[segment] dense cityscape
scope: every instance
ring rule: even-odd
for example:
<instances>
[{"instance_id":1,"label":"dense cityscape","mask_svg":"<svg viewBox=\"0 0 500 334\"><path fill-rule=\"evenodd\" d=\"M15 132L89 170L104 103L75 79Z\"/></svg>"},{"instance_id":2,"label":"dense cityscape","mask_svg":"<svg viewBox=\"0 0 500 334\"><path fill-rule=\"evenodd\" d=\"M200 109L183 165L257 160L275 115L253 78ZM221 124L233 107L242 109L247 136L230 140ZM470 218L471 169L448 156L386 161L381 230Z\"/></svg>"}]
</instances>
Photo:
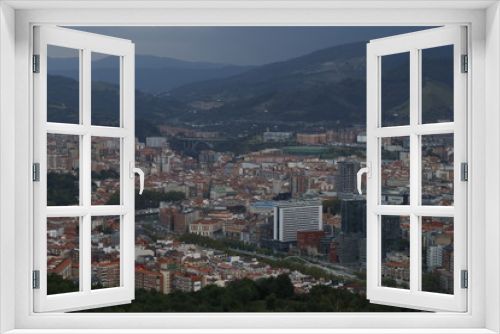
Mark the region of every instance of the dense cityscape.
<instances>
[{"instance_id":1,"label":"dense cityscape","mask_svg":"<svg viewBox=\"0 0 500 334\"><path fill-rule=\"evenodd\" d=\"M135 288L169 294L174 291L195 292L209 285L224 287L231 282L245 278L255 280L287 274L296 293L308 293L314 286L323 285L363 294L366 265L366 196L356 194L356 174L365 158L366 132L362 126L320 132L275 132L267 130L254 136L260 143L274 147L240 154L212 150L217 143L226 140L222 133L202 131L186 126L158 125L161 136L147 137L143 143L136 138L136 165L145 172L145 196L136 203L135 254ZM423 290L453 294L453 218L422 217ZM78 205L78 136L48 134L48 141L48 205ZM426 137L422 144L423 200L427 205L453 205L453 136L439 135ZM104 288L120 286L120 221L118 217L92 217L92 288ZM382 216L382 285L409 289L409 217ZM48 218L47 229L48 275L56 274L67 280L79 282L79 223L77 218ZM120 142L114 138L94 137L92 141L92 205L119 204ZM382 196L385 204L409 204L409 138L387 138L382 143ZM303 268L318 268L323 275L315 275L295 269L275 265L276 261L285 259L289 263L300 263ZM231 251L208 247L203 244L207 238L223 242ZM329 153L342 149L352 155L335 156ZM194 240L189 234L201 237Z\"/></svg>"}]
</instances>

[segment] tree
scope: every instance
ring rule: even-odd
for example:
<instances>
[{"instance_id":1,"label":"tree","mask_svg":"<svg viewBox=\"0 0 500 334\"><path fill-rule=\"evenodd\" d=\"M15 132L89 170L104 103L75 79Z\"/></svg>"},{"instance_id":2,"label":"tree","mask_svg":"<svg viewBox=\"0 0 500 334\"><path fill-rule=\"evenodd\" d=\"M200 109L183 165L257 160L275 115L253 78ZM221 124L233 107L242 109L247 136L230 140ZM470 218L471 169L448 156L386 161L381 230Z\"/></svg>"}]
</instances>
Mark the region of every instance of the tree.
<instances>
[{"instance_id":1,"label":"tree","mask_svg":"<svg viewBox=\"0 0 500 334\"><path fill-rule=\"evenodd\" d=\"M170 191L166 193L156 192L157 191L144 190L142 195L139 195L139 192L136 188L135 195L135 209L137 210L149 208L158 208L161 201L176 202L181 201L186 198L183 192L174 191ZM120 192L116 192L111 195L106 205L120 205Z\"/></svg>"},{"instance_id":2,"label":"tree","mask_svg":"<svg viewBox=\"0 0 500 334\"><path fill-rule=\"evenodd\" d=\"M79 186L78 188L79 177L78 175L68 174L60 174L49 172L47 175L47 206L63 206L74 205L79 203Z\"/></svg>"},{"instance_id":3,"label":"tree","mask_svg":"<svg viewBox=\"0 0 500 334\"><path fill-rule=\"evenodd\" d=\"M294 294L294 287L289 276L286 274L281 274L276 278L275 283L276 287L274 291L275 292L277 297L279 298L286 299L292 297Z\"/></svg>"},{"instance_id":4,"label":"tree","mask_svg":"<svg viewBox=\"0 0 500 334\"><path fill-rule=\"evenodd\" d=\"M329 213L333 215L340 213L341 203L342 202L338 199L330 199L332 200L327 200L323 201L322 206L323 204L323 213Z\"/></svg>"},{"instance_id":5,"label":"tree","mask_svg":"<svg viewBox=\"0 0 500 334\"><path fill-rule=\"evenodd\" d=\"M382 286L388 287L392 287L397 288L398 286L397 281L395 279L389 278L383 278L382 281Z\"/></svg>"},{"instance_id":6,"label":"tree","mask_svg":"<svg viewBox=\"0 0 500 334\"><path fill-rule=\"evenodd\" d=\"M50 273L47 277L47 295L60 294L62 293L75 292L79 291L79 287L78 283L73 282L69 280L65 279L61 276L54 273Z\"/></svg>"}]
</instances>

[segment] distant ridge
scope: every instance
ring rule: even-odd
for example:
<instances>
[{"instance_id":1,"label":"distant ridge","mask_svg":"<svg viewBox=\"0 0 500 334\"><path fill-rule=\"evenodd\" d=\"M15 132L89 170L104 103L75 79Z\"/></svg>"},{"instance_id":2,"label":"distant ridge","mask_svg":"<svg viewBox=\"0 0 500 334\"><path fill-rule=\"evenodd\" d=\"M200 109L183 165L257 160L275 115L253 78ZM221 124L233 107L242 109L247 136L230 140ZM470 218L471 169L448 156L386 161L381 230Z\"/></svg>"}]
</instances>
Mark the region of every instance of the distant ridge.
<instances>
[{"instance_id":1,"label":"distant ridge","mask_svg":"<svg viewBox=\"0 0 500 334\"><path fill-rule=\"evenodd\" d=\"M140 118L158 121L173 121L205 123L243 121L282 122L325 122L342 125L364 123L366 119L366 63L365 59L366 43L353 43L317 51L301 57L248 69L243 72L223 78L191 83L171 90L163 94L150 94L137 87L136 100L136 118ZM453 63L442 57L441 50L437 49L425 55L433 61L426 62L426 68L423 74L423 80L427 85L423 92L425 98L433 101L436 116L451 114L453 80L442 81L443 73ZM392 56L389 63L383 63L384 74L383 83L384 109L390 114L404 114L408 108L407 103L408 65L405 61L405 55ZM49 82L62 90L53 92L49 97L49 105L55 106L52 111L61 113L57 106L63 105L67 108L77 108L67 97L77 94L78 86L74 80L58 76L49 76ZM139 82L144 81L151 85L162 87L168 85L168 78L163 75L155 76L161 69L143 69L135 72ZM213 69L198 70L192 69L168 69L172 73L177 71L189 79L189 71L218 71L221 76L227 67L220 67ZM111 83L99 84L99 89L95 94L104 94L104 90L118 94L118 86ZM103 105L92 110L105 119L108 108ZM109 70L103 64L103 69L98 71L104 73ZM152 61L150 67L161 66ZM139 61L147 61L146 57Z\"/></svg>"},{"instance_id":2,"label":"distant ridge","mask_svg":"<svg viewBox=\"0 0 500 334\"><path fill-rule=\"evenodd\" d=\"M240 74L252 68L251 66L241 66L215 63L199 62L190 62L167 57L161 57L146 55L136 55L135 59L136 75L136 88L144 92L155 94L164 93L179 86L195 82L226 77ZM118 75L119 63L115 57L107 57L92 62L92 70L93 80L113 83L118 85L119 79ZM75 79L78 79L78 58L48 58L48 68L50 74L63 76Z\"/></svg>"}]
</instances>

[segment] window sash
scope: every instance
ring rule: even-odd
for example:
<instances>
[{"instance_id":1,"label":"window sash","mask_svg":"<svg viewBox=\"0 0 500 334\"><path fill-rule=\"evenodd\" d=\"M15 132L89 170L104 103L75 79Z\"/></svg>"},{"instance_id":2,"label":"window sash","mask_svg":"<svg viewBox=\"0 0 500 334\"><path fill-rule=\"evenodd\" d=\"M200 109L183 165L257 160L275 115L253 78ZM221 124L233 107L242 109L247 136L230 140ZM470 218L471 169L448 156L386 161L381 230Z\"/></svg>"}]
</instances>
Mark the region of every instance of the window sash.
<instances>
[{"instance_id":1,"label":"window sash","mask_svg":"<svg viewBox=\"0 0 500 334\"><path fill-rule=\"evenodd\" d=\"M129 162L135 161L134 112L134 45L129 41L61 28L39 26L35 28L34 45L34 54L40 54L40 73L33 74L34 86L34 161L40 163L40 182L34 183L34 270L40 271L40 289L33 289L35 312L70 311L131 302L134 296L134 180L129 177ZM80 124L47 123L47 45L54 45L80 50L80 100ZM79 273L80 291L47 296L47 217L80 217L79 252ZM79 197L80 201L78 206L61 206L47 207L47 133L77 135L80 139L79 159L80 165ZM95 126L91 124L91 52L98 52L120 57L120 127ZM92 270L91 265L91 217L109 215L120 216L120 287L92 290L91 285ZM94 136L117 138L120 140L120 171L121 205L111 206L99 206L91 205L91 141Z\"/></svg>"},{"instance_id":2,"label":"window sash","mask_svg":"<svg viewBox=\"0 0 500 334\"><path fill-rule=\"evenodd\" d=\"M465 40L466 36L466 27L453 26L434 29L375 40L370 42L367 47L367 160L372 166L371 176L367 182L367 296L373 303L430 310L463 312L467 310L467 289L461 289L460 272L467 269L467 185L460 178L460 162L467 162L466 145L467 124L466 120L467 98L467 76L460 72L460 56L467 53ZM421 50L445 45L454 45L454 122L429 124L420 124L421 104ZM421 216L454 217L454 295L448 295L421 291L422 267ZM421 206L421 136L432 134L449 134L454 134L454 206L446 207ZM410 52L410 124L406 126L382 127L381 118L381 56ZM382 215L399 215L410 216L410 289L406 290L381 286ZM401 205L381 205L381 138L405 136L410 137L410 204L405 206Z\"/></svg>"}]
</instances>

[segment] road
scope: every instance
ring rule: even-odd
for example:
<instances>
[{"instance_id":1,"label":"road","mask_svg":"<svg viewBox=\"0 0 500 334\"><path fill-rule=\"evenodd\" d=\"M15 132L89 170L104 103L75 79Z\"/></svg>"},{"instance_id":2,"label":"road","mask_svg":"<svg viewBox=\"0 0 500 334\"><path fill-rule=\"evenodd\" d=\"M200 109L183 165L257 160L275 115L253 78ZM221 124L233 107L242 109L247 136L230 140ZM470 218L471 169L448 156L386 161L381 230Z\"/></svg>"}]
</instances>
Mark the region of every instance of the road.
<instances>
[{"instance_id":1,"label":"road","mask_svg":"<svg viewBox=\"0 0 500 334\"><path fill-rule=\"evenodd\" d=\"M297 258L304 262L302 264L310 267L314 267L319 268L330 274L343 277L345 279L356 279L357 277L352 274L352 270L348 269L343 269L327 267L323 265L315 263L310 262L302 257L296 256L290 256L283 258L276 257L271 255L267 255L255 252L256 251L247 251L239 249L233 248L229 248L233 251L252 256L256 256L267 259L276 261L279 260L284 260L293 258Z\"/></svg>"}]
</instances>

